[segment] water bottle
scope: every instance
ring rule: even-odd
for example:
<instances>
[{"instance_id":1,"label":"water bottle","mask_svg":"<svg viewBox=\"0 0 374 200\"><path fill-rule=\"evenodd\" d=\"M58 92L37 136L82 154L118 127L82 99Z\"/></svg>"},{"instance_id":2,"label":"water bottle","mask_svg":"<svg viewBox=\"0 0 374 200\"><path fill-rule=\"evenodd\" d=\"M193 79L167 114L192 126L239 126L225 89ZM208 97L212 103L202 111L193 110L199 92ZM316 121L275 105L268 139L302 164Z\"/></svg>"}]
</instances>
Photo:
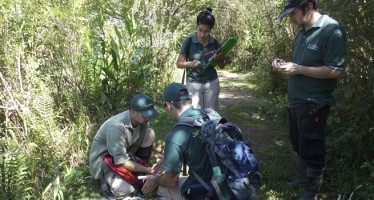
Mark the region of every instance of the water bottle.
<instances>
[{"instance_id":1,"label":"water bottle","mask_svg":"<svg viewBox=\"0 0 374 200\"><path fill-rule=\"evenodd\" d=\"M221 168L218 166L214 166L213 169L213 178L217 183L218 184L222 183L223 182L225 178L223 174L222 176Z\"/></svg>"},{"instance_id":2,"label":"water bottle","mask_svg":"<svg viewBox=\"0 0 374 200\"><path fill-rule=\"evenodd\" d=\"M225 175L222 174L221 169L219 166L214 166L213 169L213 179L217 184L221 191L222 195L224 198L225 199L229 199L230 195L230 194L227 187L225 180Z\"/></svg>"}]
</instances>

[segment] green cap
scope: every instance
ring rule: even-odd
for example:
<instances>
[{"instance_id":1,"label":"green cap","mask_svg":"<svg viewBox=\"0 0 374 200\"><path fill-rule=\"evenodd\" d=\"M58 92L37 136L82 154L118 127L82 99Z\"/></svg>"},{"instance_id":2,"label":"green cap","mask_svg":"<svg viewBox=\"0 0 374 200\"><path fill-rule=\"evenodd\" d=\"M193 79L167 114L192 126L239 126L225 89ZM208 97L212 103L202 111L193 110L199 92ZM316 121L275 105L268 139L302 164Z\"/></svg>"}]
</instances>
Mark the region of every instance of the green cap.
<instances>
[{"instance_id":1,"label":"green cap","mask_svg":"<svg viewBox=\"0 0 374 200\"><path fill-rule=\"evenodd\" d=\"M136 111L141 112L144 118L153 118L158 116L159 114L154 108L152 101L152 99L148 96L142 93L133 97L130 102L130 109Z\"/></svg>"},{"instance_id":2,"label":"green cap","mask_svg":"<svg viewBox=\"0 0 374 200\"><path fill-rule=\"evenodd\" d=\"M186 100L190 100L191 98L191 94L190 96L186 86L180 83L175 83L175 82L165 86L164 91L164 100L168 102L175 101Z\"/></svg>"}]
</instances>

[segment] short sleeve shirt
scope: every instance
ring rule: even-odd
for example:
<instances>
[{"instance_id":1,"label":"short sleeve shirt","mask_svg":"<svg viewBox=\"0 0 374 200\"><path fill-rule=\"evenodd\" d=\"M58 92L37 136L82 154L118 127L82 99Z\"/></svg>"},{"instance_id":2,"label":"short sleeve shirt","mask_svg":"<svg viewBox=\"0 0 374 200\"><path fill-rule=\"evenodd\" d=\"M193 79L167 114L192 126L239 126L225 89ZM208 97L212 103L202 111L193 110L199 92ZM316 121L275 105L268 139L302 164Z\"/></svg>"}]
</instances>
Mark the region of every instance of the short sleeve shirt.
<instances>
[{"instance_id":1,"label":"short sleeve shirt","mask_svg":"<svg viewBox=\"0 0 374 200\"><path fill-rule=\"evenodd\" d=\"M89 162L90 174L96 179L100 178L101 166L105 152L107 151L113 156L114 164L117 165L124 163L130 159L127 153L130 146L136 142L137 142L137 138L142 138L146 131L148 124L140 124L135 128L133 128L131 122L130 113L128 110L111 117L105 121L96 134L94 138L90 153Z\"/></svg>"},{"instance_id":2,"label":"short sleeve shirt","mask_svg":"<svg viewBox=\"0 0 374 200\"><path fill-rule=\"evenodd\" d=\"M206 180L210 180L212 175L212 171L211 166L208 155L203 144L202 145L202 140L199 132L200 128L185 126L187 125L176 125L172 130L167 136L165 143L165 150L164 155L163 168L166 172L175 173L180 172L184 161L186 161L186 164L189 168L189 173L190 175L186 181L183 185L181 189L182 192L186 190L187 186L198 183L197 179L193 175L192 170L196 173L202 178ZM180 118L184 117L188 117L199 118L202 114L201 110L191 107L185 111L181 114Z\"/></svg>"},{"instance_id":3,"label":"short sleeve shirt","mask_svg":"<svg viewBox=\"0 0 374 200\"><path fill-rule=\"evenodd\" d=\"M185 54L189 57L185 59L190 60L188 61L197 60L201 63L195 68L187 68L187 82L200 83L205 83L210 82L218 78L217 71L212 67L210 67L204 68L205 64L206 65L213 54L211 52L221 47L220 43L211 35L207 45L203 46L199 41L195 32L194 34L189 37L185 39L179 52L181 54Z\"/></svg>"},{"instance_id":4,"label":"short sleeve shirt","mask_svg":"<svg viewBox=\"0 0 374 200\"><path fill-rule=\"evenodd\" d=\"M307 32L304 28L300 29L294 41L293 45L292 54L293 62L300 65L316 67L319 66L326 66L335 69L344 70L346 51L346 33L339 23L326 15L322 15L312 27ZM335 79L317 79L302 75L289 76L288 85L288 97L289 107L293 108L305 103L311 102L321 106L332 104L334 100L332 94L336 86L337 80Z\"/></svg>"}]
</instances>

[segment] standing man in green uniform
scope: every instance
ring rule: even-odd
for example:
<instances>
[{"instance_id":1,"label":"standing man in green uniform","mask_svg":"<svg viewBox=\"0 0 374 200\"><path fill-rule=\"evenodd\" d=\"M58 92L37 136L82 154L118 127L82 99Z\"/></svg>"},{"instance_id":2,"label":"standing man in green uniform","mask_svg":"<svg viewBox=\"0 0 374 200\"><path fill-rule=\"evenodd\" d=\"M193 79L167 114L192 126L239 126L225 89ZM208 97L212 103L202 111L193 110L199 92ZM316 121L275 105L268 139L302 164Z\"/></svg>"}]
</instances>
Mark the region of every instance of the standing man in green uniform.
<instances>
[{"instance_id":1,"label":"standing man in green uniform","mask_svg":"<svg viewBox=\"0 0 374 200\"><path fill-rule=\"evenodd\" d=\"M192 172L196 173L203 179L210 183L213 173L207 152L200 136L200 128L196 127L191 127L186 125L178 124L171 131L167 136L165 143L164 158L162 163L162 167L165 172L160 176L149 175L138 178L146 179L145 185L143 187L142 191L147 194L154 190L159 185L158 194L161 196L176 200L183 199L188 199L201 200L205 199L207 192L200 184L194 176ZM171 83L164 88L165 107L172 117L177 121L181 118L186 117L198 118L203 115L202 110L193 108L191 101L191 95L189 95L187 87L185 85L178 83ZM189 168L189 172L190 176L187 179L180 177L180 172L184 161ZM193 185L199 185L202 187L196 188L192 188Z\"/></svg>"},{"instance_id":2,"label":"standing man in green uniform","mask_svg":"<svg viewBox=\"0 0 374 200\"><path fill-rule=\"evenodd\" d=\"M108 167L103 160L105 155L108 154L113 157L113 161L114 165L122 166L128 170L128 171L149 174L152 172L150 167L146 167L134 161L131 157L135 156L147 162L151 156L153 144L155 140L155 134L148 122L159 114L154 108L151 98L144 94L138 94L131 99L129 109L109 118L100 128L94 138L90 153L89 162L90 174L96 179L101 179L101 186L103 190L104 196L109 197L113 195L118 196L126 196L135 193L140 192L140 188L137 188L130 184Z\"/></svg>"},{"instance_id":3,"label":"standing man in green uniform","mask_svg":"<svg viewBox=\"0 0 374 200\"><path fill-rule=\"evenodd\" d=\"M287 0L280 17L289 16L291 22L300 28L297 34L292 47L292 61L288 62L281 59L274 59L272 66L281 73L288 76L288 96L289 118L289 129L291 141L294 151L298 154L297 171L298 178L291 183L291 186L296 187L303 186L305 189L304 194L299 199L305 200L316 199L323 179L323 174L325 166L325 157L326 153L325 136L326 121L329 113L330 107L334 101L332 94L336 86L338 80L344 73L346 50L346 34L342 27L338 22L326 15L320 14L318 10L319 6L318 0Z\"/></svg>"}]
</instances>

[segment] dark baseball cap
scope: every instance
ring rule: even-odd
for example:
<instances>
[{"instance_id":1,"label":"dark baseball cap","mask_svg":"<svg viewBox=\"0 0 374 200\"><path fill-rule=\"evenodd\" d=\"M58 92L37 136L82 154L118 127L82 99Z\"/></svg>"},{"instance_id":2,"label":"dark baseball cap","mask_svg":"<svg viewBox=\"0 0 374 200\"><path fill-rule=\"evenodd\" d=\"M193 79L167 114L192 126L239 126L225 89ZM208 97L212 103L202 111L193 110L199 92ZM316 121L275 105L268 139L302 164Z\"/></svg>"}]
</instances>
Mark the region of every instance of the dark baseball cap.
<instances>
[{"instance_id":1,"label":"dark baseball cap","mask_svg":"<svg viewBox=\"0 0 374 200\"><path fill-rule=\"evenodd\" d=\"M304 5L308 3L311 0L286 0L285 4L284 9L280 15L279 14L279 18L281 18L289 14L295 9Z\"/></svg>"},{"instance_id":2,"label":"dark baseball cap","mask_svg":"<svg viewBox=\"0 0 374 200\"><path fill-rule=\"evenodd\" d=\"M180 83L174 83L176 82L169 84L164 87L164 100L168 102L172 101L189 100L191 99L191 94L190 96L186 86Z\"/></svg>"},{"instance_id":3,"label":"dark baseball cap","mask_svg":"<svg viewBox=\"0 0 374 200\"><path fill-rule=\"evenodd\" d=\"M153 118L158 116L159 114L155 109L151 98L143 93L142 93L133 97L130 102L130 109L136 111L141 112L144 118Z\"/></svg>"}]
</instances>

